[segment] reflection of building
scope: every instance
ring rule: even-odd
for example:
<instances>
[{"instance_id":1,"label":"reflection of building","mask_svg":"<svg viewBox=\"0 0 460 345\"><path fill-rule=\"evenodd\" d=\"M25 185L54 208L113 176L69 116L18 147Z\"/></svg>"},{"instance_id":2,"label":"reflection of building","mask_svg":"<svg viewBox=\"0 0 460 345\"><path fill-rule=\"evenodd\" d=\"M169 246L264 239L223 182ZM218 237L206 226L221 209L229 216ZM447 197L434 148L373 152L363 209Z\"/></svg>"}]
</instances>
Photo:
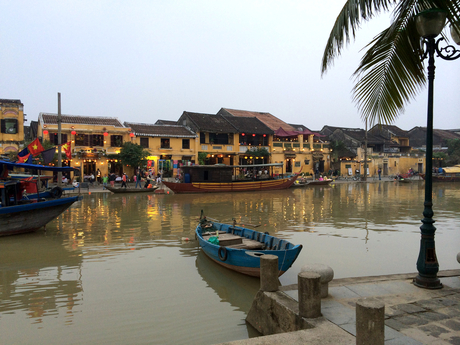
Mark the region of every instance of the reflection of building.
<instances>
[{"instance_id":1,"label":"reflection of building","mask_svg":"<svg viewBox=\"0 0 460 345\"><path fill-rule=\"evenodd\" d=\"M131 141L130 133L131 129L123 126L117 118L109 117L101 117L61 115L61 144L71 141L72 161L67 160L63 151L63 164L75 167L81 167L83 175L96 174L98 169L104 174L111 172L119 174L123 171L123 164L116 159L111 159L109 155L119 153L124 142ZM58 114L41 113L39 114L37 135L44 140L48 140L54 145L58 145Z\"/></svg>"},{"instance_id":2,"label":"reflection of building","mask_svg":"<svg viewBox=\"0 0 460 345\"><path fill-rule=\"evenodd\" d=\"M24 121L23 105L20 100L0 99L0 120L1 124L0 137L0 154L5 154L9 152L17 152L23 149L24 141Z\"/></svg>"}]
</instances>

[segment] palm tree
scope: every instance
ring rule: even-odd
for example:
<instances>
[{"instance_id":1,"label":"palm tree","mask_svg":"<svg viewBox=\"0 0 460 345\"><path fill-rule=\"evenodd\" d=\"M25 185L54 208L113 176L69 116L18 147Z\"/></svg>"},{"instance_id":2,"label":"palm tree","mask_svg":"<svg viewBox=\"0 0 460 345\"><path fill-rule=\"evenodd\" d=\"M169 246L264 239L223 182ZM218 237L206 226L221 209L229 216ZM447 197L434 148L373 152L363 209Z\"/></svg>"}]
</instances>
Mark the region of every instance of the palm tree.
<instances>
[{"instance_id":1,"label":"palm tree","mask_svg":"<svg viewBox=\"0 0 460 345\"><path fill-rule=\"evenodd\" d=\"M376 36L367 46L367 50L354 74L356 83L352 91L354 101L358 106L362 118L368 120L371 125L384 123L389 124L395 120L404 110L405 105L416 96L426 83L425 71L421 57L422 53L420 38L415 26L415 15L420 12L432 8L439 8L447 11L447 17L451 24L460 22L460 0L348 0L345 4L335 22L326 45L322 61L322 76L330 68L335 58L339 56L344 45L354 38L361 22L369 20L379 13L392 10L392 21L389 27Z\"/></svg>"}]
</instances>

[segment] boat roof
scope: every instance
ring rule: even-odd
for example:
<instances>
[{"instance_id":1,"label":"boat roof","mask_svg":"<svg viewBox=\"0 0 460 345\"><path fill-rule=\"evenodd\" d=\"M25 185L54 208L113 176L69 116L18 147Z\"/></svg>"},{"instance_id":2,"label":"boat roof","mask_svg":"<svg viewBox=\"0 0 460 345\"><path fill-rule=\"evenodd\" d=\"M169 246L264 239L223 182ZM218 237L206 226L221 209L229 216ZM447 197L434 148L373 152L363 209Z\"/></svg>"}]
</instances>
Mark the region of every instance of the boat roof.
<instances>
[{"instance_id":1,"label":"boat roof","mask_svg":"<svg viewBox=\"0 0 460 345\"><path fill-rule=\"evenodd\" d=\"M2 165L6 165L8 169L12 169L16 167L18 168L25 169L32 169L42 171L54 171L59 172L59 171L63 172L78 171L80 170L78 168L70 167L63 167L47 166L35 164L23 163L17 163L8 161L4 161L0 160L0 166Z\"/></svg>"},{"instance_id":2,"label":"boat roof","mask_svg":"<svg viewBox=\"0 0 460 345\"><path fill-rule=\"evenodd\" d=\"M446 167L442 169L446 172L444 173L460 173L460 165L458 165L451 167Z\"/></svg>"}]
</instances>

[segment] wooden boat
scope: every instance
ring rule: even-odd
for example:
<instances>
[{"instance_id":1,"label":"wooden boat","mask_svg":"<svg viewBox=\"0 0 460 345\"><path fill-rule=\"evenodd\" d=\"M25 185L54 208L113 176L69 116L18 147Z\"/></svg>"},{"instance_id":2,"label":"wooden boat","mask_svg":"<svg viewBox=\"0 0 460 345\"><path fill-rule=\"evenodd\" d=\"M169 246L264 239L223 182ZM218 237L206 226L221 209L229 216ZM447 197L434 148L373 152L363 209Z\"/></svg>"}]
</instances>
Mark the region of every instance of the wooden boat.
<instances>
[{"instance_id":1,"label":"wooden boat","mask_svg":"<svg viewBox=\"0 0 460 345\"><path fill-rule=\"evenodd\" d=\"M158 189L158 186L154 186L150 188L126 188L114 187L106 186L107 189L113 193L151 193Z\"/></svg>"},{"instance_id":2,"label":"wooden boat","mask_svg":"<svg viewBox=\"0 0 460 345\"><path fill-rule=\"evenodd\" d=\"M8 169L19 168L42 170L49 170L66 171L73 170L73 168L65 167L58 168L24 163L14 163L6 161L0 161L0 170L3 177L0 183L0 236L24 233L35 231L41 228L61 214L74 203L82 198L79 196L64 198L57 198L48 200L38 195L33 197L23 198L24 184L26 182L16 179L9 179L7 175Z\"/></svg>"},{"instance_id":3,"label":"wooden boat","mask_svg":"<svg viewBox=\"0 0 460 345\"><path fill-rule=\"evenodd\" d=\"M301 188L309 186L321 186L330 185L331 181L332 182L334 181L331 179L325 179L323 180L313 180L304 182L300 182L296 181L291 187L292 188Z\"/></svg>"},{"instance_id":4,"label":"wooden boat","mask_svg":"<svg viewBox=\"0 0 460 345\"><path fill-rule=\"evenodd\" d=\"M274 169L278 168L282 168L282 163L276 163L274 164L264 164L245 166L228 166L224 165L202 166L185 166L181 168L184 174L183 181L177 183L165 181L162 182L175 193L203 193L260 191L286 189L292 186L299 175L283 178L275 178ZM244 169L253 171L267 171L262 174L257 173L250 175L254 177L248 177L248 174L240 173Z\"/></svg>"},{"instance_id":5,"label":"wooden boat","mask_svg":"<svg viewBox=\"0 0 460 345\"><path fill-rule=\"evenodd\" d=\"M243 227L216 222L209 221L206 217L202 217L196 229L196 236L203 251L208 257L217 263L222 266L240 273L256 277L260 277L260 256L269 254L278 256L278 270L280 276L289 269L297 258L302 248L302 245L295 245L285 240L267 234Z\"/></svg>"},{"instance_id":6,"label":"wooden boat","mask_svg":"<svg viewBox=\"0 0 460 345\"><path fill-rule=\"evenodd\" d=\"M454 165L456 166L442 168L442 173L433 173L432 176L432 181L435 182L460 182L460 165ZM425 174L419 173L420 176L424 179L425 179Z\"/></svg>"}]
</instances>

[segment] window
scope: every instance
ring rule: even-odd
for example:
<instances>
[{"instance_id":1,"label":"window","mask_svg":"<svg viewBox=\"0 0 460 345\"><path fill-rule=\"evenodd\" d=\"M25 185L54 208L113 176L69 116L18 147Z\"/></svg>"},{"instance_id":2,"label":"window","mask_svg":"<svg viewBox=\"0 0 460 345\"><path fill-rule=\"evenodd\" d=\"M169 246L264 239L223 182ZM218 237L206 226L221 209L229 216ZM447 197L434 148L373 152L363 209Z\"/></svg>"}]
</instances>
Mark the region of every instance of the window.
<instances>
[{"instance_id":1,"label":"window","mask_svg":"<svg viewBox=\"0 0 460 345\"><path fill-rule=\"evenodd\" d=\"M2 133L11 134L17 134L18 132L18 120L16 119L2 119L1 122L1 131Z\"/></svg>"},{"instance_id":2,"label":"window","mask_svg":"<svg viewBox=\"0 0 460 345\"><path fill-rule=\"evenodd\" d=\"M205 133L201 132L200 133L200 144L202 144L206 143L206 138Z\"/></svg>"},{"instance_id":3,"label":"window","mask_svg":"<svg viewBox=\"0 0 460 345\"><path fill-rule=\"evenodd\" d=\"M75 136L75 146L89 146L89 135L77 133Z\"/></svg>"},{"instance_id":4,"label":"window","mask_svg":"<svg viewBox=\"0 0 460 345\"><path fill-rule=\"evenodd\" d=\"M228 144L229 142L228 134L224 133L218 133L220 134L214 133L209 133L209 141L211 144L224 145Z\"/></svg>"},{"instance_id":5,"label":"window","mask_svg":"<svg viewBox=\"0 0 460 345\"><path fill-rule=\"evenodd\" d=\"M182 148L185 149L190 149L190 139L182 139Z\"/></svg>"},{"instance_id":6,"label":"window","mask_svg":"<svg viewBox=\"0 0 460 345\"><path fill-rule=\"evenodd\" d=\"M99 134L97 135L91 135L90 145L91 147L96 146L104 146L104 139L103 135L99 135Z\"/></svg>"},{"instance_id":7,"label":"window","mask_svg":"<svg viewBox=\"0 0 460 345\"><path fill-rule=\"evenodd\" d=\"M149 138L147 137L141 137L140 140L140 146L144 148L149 148Z\"/></svg>"},{"instance_id":8,"label":"window","mask_svg":"<svg viewBox=\"0 0 460 345\"><path fill-rule=\"evenodd\" d=\"M55 145L58 145L58 134L56 133L50 133L50 142ZM62 134L61 132L61 144L67 143L67 134Z\"/></svg>"},{"instance_id":9,"label":"window","mask_svg":"<svg viewBox=\"0 0 460 345\"><path fill-rule=\"evenodd\" d=\"M119 147L123 146L123 136L119 135L111 135L111 147Z\"/></svg>"},{"instance_id":10,"label":"window","mask_svg":"<svg viewBox=\"0 0 460 345\"><path fill-rule=\"evenodd\" d=\"M170 146L170 142L169 138L161 138L161 148L163 149L167 149L171 148Z\"/></svg>"}]
</instances>

